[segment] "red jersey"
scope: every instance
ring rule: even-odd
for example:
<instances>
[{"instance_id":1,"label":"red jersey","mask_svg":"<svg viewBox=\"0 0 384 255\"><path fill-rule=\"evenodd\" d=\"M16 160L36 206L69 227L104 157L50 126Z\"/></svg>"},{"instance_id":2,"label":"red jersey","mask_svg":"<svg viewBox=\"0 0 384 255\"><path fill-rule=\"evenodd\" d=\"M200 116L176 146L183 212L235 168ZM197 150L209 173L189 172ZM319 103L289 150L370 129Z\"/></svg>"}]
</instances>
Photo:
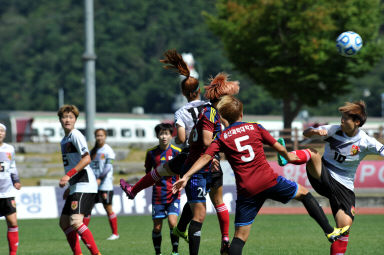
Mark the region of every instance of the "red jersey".
<instances>
[{"instance_id":1,"label":"red jersey","mask_svg":"<svg viewBox=\"0 0 384 255\"><path fill-rule=\"evenodd\" d=\"M179 192L175 194L172 193L172 189L173 185L179 178L178 174L177 176L163 177L157 182L153 185L152 202L154 204L165 204L173 202L176 198L177 199L181 198ZM175 146L170 144L166 150L161 150L159 146L156 146L148 150L146 155L145 164L146 173L157 167L162 164L176 156L181 150L181 149Z\"/></svg>"},{"instance_id":2,"label":"red jersey","mask_svg":"<svg viewBox=\"0 0 384 255\"><path fill-rule=\"evenodd\" d=\"M246 197L253 196L275 185L276 183L277 174L273 170L268 163L263 148L263 144L273 145L277 141L258 123L236 122L229 126L223 131L219 133L214 141L204 153L214 156L219 151L224 153L234 172L236 181L237 193Z\"/></svg>"},{"instance_id":3,"label":"red jersey","mask_svg":"<svg viewBox=\"0 0 384 255\"><path fill-rule=\"evenodd\" d=\"M212 140L215 136L221 129L220 117L215 108L211 105L207 105L202 111L199 115L199 119L194 127L191 132L190 147L189 155L186 160L185 165L190 166L199 159L199 157L203 155L206 149L204 145L203 138L203 130L209 131L213 133ZM210 163L209 163L199 171L199 173L206 172L210 171Z\"/></svg>"}]
</instances>

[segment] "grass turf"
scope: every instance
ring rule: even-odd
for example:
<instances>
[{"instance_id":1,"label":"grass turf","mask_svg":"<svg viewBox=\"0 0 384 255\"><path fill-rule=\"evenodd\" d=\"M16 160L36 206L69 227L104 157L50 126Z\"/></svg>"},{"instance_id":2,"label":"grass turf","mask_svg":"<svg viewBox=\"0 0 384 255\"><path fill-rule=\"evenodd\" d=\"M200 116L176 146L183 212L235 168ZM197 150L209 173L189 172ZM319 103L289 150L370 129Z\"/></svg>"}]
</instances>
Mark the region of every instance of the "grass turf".
<instances>
[{"instance_id":1,"label":"grass turf","mask_svg":"<svg viewBox=\"0 0 384 255\"><path fill-rule=\"evenodd\" d=\"M250 236L243 250L243 254L277 255L318 254L329 254L330 243L326 239L321 230L313 220L307 215L259 215L253 224ZM90 227L100 251L104 255L154 254L151 236L152 224L151 216L122 216L117 218L121 239L114 241L104 240L111 235L107 217L95 217L91 219ZM19 220L20 242L18 255L51 255L72 254L63 233L58 226L58 219L48 220ZM351 233L347 254L356 255L383 254L384 240L382 233L384 226L384 215L357 215ZM208 215L203 227L199 254L204 255L219 254L220 242L220 232L216 215ZM6 236L6 221L0 221L0 254L8 254L8 246ZM164 221L162 236L163 234L162 251L163 255L172 253L167 222ZM188 254L188 246L184 241L180 240L179 254ZM233 215L231 215L230 236L233 237ZM82 244L83 254L89 254L87 248ZM330 217L331 226L335 223Z\"/></svg>"}]
</instances>

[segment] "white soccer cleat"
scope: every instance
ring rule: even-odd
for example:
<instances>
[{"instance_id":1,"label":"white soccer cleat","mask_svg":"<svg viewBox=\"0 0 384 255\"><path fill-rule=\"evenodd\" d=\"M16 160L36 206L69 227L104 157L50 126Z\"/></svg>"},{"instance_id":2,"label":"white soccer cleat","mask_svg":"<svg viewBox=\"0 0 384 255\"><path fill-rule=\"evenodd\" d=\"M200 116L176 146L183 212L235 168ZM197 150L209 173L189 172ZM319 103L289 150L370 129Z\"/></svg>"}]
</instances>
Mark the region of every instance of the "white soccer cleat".
<instances>
[{"instance_id":1,"label":"white soccer cleat","mask_svg":"<svg viewBox=\"0 0 384 255\"><path fill-rule=\"evenodd\" d=\"M108 240L115 240L119 239L119 235L112 234L109 238L106 239Z\"/></svg>"}]
</instances>

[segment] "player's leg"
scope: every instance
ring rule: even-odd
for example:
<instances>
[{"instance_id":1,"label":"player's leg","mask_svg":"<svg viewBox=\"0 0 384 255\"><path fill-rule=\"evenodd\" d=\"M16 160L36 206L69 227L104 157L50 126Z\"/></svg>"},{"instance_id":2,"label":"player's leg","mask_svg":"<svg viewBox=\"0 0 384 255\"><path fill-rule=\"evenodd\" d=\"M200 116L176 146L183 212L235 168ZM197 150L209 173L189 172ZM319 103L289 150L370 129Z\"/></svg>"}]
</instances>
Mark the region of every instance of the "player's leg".
<instances>
[{"instance_id":1,"label":"player's leg","mask_svg":"<svg viewBox=\"0 0 384 255\"><path fill-rule=\"evenodd\" d=\"M342 236L343 232L338 228L334 228L330 225L328 220L323 210L316 199L312 195L307 189L299 184L297 183L298 187L296 195L294 199L301 201L305 207L309 215L317 222L324 232L330 242L333 242Z\"/></svg>"},{"instance_id":2,"label":"player's leg","mask_svg":"<svg viewBox=\"0 0 384 255\"><path fill-rule=\"evenodd\" d=\"M338 210L338 211L335 216L336 223L339 228L347 228L348 230L347 231L348 233L343 236L337 240L331 245L330 254L333 255L341 255L346 253L347 247L349 239L349 229L353 222L353 220L350 215L346 214L343 210Z\"/></svg>"},{"instance_id":3,"label":"player's leg","mask_svg":"<svg viewBox=\"0 0 384 255\"><path fill-rule=\"evenodd\" d=\"M296 155L299 159L295 161L293 161L287 162L279 153L278 156L278 161L279 165L283 166L288 163L299 165L303 164L307 164L307 173L317 179L320 179L322 168L321 155L317 150L310 148L311 149L306 149L291 151L291 153L295 153ZM285 144L284 139L280 138L279 137L278 142L284 146L285 146Z\"/></svg>"},{"instance_id":4,"label":"player's leg","mask_svg":"<svg viewBox=\"0 0 384 255\"><path fill-rule=\"evenodd\" d=\"M174 227L173 232L173 234L179 237L184 239L187 243L189 242L188 238L188 234L187 227L190 222L191 221L193 216L191 208L189 203L185 203L178 223L176 227Z\"/></svg>"},{"instance_id":5,"label":"player's leg","mask_svg":"<svg viewBox=\"0 0 384 255\"><path fill-rule=\"evenodd\" d=\"M72 250L74 255L78 255L82 254L82 253L77 232L77 230L73 228L70 224L70 218L69 216L71 212L71 205L73 197L73 195L69 195L67 198L61 214L59 224L61 228L65 234L68 242Z\"/></svg>"},{"instance_id":6,"label":"player's leg","mask_svg":"<svg viewBox=\"0 0 384 255\"><path fill-rule=\"evenodd\" d=\"M107 240L115 240L119 239L119 237L117 225L117 216L114 212L112 206L113 194L113 190L109 190L111 191L102 191L102 200L103 206L107 214L108 220L111 228L112 234Z\"/></svg>"},{"instance_id":7,"label":"player's leg","mask_svg":"<svg viewBox=\"0 0 384 255\"><path fill-rule=\"evenodd\" d=\"M84 215L89 215L94 205L96 193L74 193L71 204L71 209L69 217L69 223L71 227L77 231L78 235L80 235L81 239L90 251L92 255L99 254L99 251L95 242L92 234L89 228L85 225L83 221Z\"/></svg>"},{"instance_id":8,"label":"player's leg","mask_svg":"<svg viewBox=\"0 0 384 255\"><path fill-rule=\"evenodd\" d=\"M152 239L155 251L155 254L157 255L161 254L161 247L162 237L161 233L163 218L153 218L153 222Z\"/></svg>"},{"instance_id":9,"label":"player's leg","mask_svg":"<svg viewBox=\"0 0 384 255\"><path fill-rule=\"evenodd\" d=\"M241 226L236 226L235 229L235 234L230 245L228 254L233 255L240 255L242 254L242 250L249 236L252 224L249 225Z\"/></svg>"},{"instance_id":10,"label":"player's leg","mask_svg":"<svg viewBox=\"0 0 384 255\"><path fill-rule=\"evenodd\" d=\"M193 217L189 225L188 233L189 241L189 247L190 255L197 255L199 250L201 235L201 233L202 225L206 215L206 205L205 201L203 202L198 202L190 203L191 209L192 209Z\"/></svg>"},{"instance_id":11,"label":"player's leg","mask_svg":"<svg viewBox=\"0 0 384 255\"><path fill-rule=\"evenodd\" d=\"M170 255L174 255L178 254L178 250L179 238L178 236L173 234L173 229L176 227L177 223L178 214L170 210L168 210L168 223L170 230L170 236L172 247L172 254Z\"/></svg>"},{"instance_id":12,"label":"player's leg","mask_svg":"<svg viewBox=\"0 0 384 255\"><path fill-rule=\"evenodd\" d=\"M234 255L238 255L242 254L242 250L248 238L251 228L252 223L253 223L255 218L262 206L265 200L264 194L259 194L252 197L243 196L239 193L236 202L235 225L235 234L230 246L229 250L229 254Z\"/></svg>"},{"instance_id":13,"label":"player's leg","mask_svg":"<svg viewBox=\"0 0 384 255\"><path fill-rule=\"evenodd\" d=\"M15 212L5 216L7 224L8 229L7 236L9 247L9 254L12 255L16 255L19 243L18 227L17 222L17 216L16 212Z\"/></svg>"},{"instance_id":14,"label":"player's leg","mask_svg":"<svg viewBox=\"0 0 384 255\"><path fill-rule=\"evenodd\" d=\"M227 252L229 247L229 213L227 208L224 202L223 201L223 190L222 181L220 186L215 186L215 180L213 177L213 185L209 193L212 202L216 210L217 215L219 222L221 232L222 236L222 240L221 249L220 253L222 254ZM222 175L218 178L222 179Z\"/></svg>"},{"instance_id":15,"label":"player's leg","mask_svg":"<svg viewBox=\"0 0 384 255\"><path fill-rule=\"evenodd\" d=\"M176 157L169 161L164 164L160 165L157 169L154 169L148 173L143 177L133 186L127 183L124 179L120 179L120 185L123 191L125 192L129 199L134 199L137 193L146 188L150 187L158 181L164 176L173 176L179 174L182 167L187 157L188 153L179 153Z\"/></svg>"}]
</instances>

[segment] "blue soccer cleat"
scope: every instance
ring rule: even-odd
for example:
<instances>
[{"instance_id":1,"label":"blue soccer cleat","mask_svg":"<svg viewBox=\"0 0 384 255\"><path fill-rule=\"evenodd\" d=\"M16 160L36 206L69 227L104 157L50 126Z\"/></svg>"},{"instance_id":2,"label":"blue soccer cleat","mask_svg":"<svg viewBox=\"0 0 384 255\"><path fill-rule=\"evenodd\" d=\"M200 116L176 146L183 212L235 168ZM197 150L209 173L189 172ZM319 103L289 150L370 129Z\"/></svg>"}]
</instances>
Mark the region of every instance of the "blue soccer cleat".
<instances>
[{"instance_id":1,"label":"blue soccer cleat","mask_svg":"<svg viewBox=\"0 0 384 255\"><path fill-rule=\"evenodd\" d=\"M288 162L285 158L278 153L277 152L278 164L281 166L285 166ZM283 138L278 138L277 142L284 146L285 148L285 142Z\"/></svg>"}]
</instances>

